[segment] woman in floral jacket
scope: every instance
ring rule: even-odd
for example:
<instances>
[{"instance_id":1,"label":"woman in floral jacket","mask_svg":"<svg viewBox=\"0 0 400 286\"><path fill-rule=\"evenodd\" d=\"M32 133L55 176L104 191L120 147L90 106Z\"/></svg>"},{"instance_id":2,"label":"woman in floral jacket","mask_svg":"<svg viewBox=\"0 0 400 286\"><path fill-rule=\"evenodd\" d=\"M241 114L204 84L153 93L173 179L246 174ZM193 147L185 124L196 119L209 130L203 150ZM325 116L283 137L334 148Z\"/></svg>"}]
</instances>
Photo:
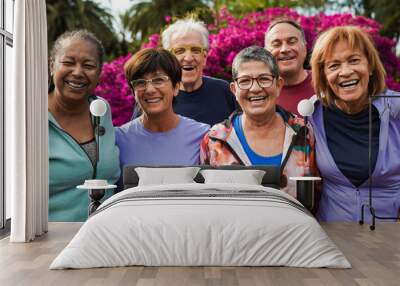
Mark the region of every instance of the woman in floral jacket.
<instances>
[{"instance_id":1,"label":"woman in floral jacket","mask_svg":"<svg viewBox=\"0 0 400 286\"><path fill-rule=\"evenodd\" d=\"M260 47L253 46L242 50L233 60L232 71L234 81L230 86L241 108L240 112L236 111L224 122L214 125L205 136L202 142L200 155L202 164L219 165L275 165L281 169L281 189L296 198L295 182L287 180L292 176L314 175L317 173L314 156L314 138L310 126L305 127L303 119L299 118L276 105L276 100L284 83L279 76L277 63L273 56L267 51Z\"/></svg>"}]
</instances>

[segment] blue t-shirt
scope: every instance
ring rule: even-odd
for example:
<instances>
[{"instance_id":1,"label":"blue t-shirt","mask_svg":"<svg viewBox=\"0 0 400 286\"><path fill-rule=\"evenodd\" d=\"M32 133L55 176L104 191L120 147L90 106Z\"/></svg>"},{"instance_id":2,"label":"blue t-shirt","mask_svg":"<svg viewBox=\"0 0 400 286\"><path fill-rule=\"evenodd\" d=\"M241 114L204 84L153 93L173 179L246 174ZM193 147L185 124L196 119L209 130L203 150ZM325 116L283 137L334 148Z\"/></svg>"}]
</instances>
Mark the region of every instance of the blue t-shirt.
<instances>
[{"instance_id":1,"label":"blue t-shirt","mask_svg":"<svg viewBox=\"0 0 400 286\"><path fill-rule=\"evenodd\" d=\"M172 130L165 132L152 132L144 127L142 121L138 118L123 125L115 128L116 143L120 150L120 159L121 171L125 165L139 165L144 166L167 165L199 165L199 160L200 144L202 139L210 126L182 116L180 116L180 120L177 126Z\"/></svg>"},{"instance_id":2,"label":"blue t-shirt","mask_svg":"<svg viewBox=\"0 0 400 286\"><path fill-rule=\"evenodd\" d=\"M281 164L282 157L282 153L278 154L274 156L261 156L254 152L249 145L245 137L243 130L241 118L242 118L242 115L239 115L234 118L233 123L234 128L237 135L242 146L252 165L269 165L278 166L278 168Z\"/></svg>"},{"instance_id":3,"label":"blue t-shirt","mask_svg":"<svg viewBox=\"0 0 400 286\"><path fill-rule=\"evenodd\" d=\"M180 90L178 96L176 96L173 105L174 112L181 115L212 126L228 118L231 113L236 109L236 101L234 96L231 92L227 81L210 77L203 76L203 82L199 89L189 92Z\"/></svg>"}]
</instances>

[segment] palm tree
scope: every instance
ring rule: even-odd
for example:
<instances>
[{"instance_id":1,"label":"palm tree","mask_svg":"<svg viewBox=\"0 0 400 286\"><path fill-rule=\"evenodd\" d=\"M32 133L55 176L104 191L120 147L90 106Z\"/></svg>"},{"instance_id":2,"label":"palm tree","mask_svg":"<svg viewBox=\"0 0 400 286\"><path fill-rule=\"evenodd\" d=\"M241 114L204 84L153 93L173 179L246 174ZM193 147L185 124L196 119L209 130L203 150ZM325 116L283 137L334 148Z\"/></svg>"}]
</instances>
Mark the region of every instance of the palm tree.
<instances>
[{"instance_id":1,"label":"palm tree","mask_svg":"<svg viewBox=\"0 0 400 286\"><path fill-rule=\"evenodd\" d=\"M166 24L165 16L175 17L182 17L193 11L197 14L206 14L210 12L209 8L205 3L207 1L197 0L158 0L148 1L144 0L133 4L129 10L122 17L129 19L127 27L132 34L133 39L143 40L152 33L159 33Z\"/></svg>"},{"instance_id":2,"label":"palm tree","mask_svg":"<svg viewBox=\"0 0 400 286\"><path fill-rule=\"evenodd\" d=\"M133 39L131 39L131 36L129 30L130 17L128 13L124 12L126 13L119 14L119 20L118 24L119 34L120 34L122 38L120 46L121 54L125 55L126 54L130 51L135 51L139 49L140 47L140 43L138 43Z\"/></svg>"},{"instance_id":3,"label":"palm tree","mask_svg":"<svg viewBox=\"0 0 400 286\"><path fill-rule=\"evenodd\" d=\"M108 57L112 57L119 54L119 41L113 28L113 17L107 9L102 7L91 0L46 0L48 32L48 43L50 48L58 36L67 30L80 29L84 28L94 33L103 43Z\"/></svg>"}]
</instances>

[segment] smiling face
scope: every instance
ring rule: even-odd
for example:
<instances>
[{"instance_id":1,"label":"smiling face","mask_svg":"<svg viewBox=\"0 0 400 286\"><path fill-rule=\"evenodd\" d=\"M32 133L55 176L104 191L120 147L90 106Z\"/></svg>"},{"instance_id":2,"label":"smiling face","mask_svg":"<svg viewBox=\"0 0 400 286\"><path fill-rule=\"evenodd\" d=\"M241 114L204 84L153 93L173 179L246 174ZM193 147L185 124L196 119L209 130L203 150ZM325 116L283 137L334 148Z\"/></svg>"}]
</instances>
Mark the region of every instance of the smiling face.
<instances>
[{"instance_id":1,"label":"smiling face","mask_svg":"<svg viewBox=\"0 0 400 286\"><path fill-rule=\"evenodd\" d=\"M53 76L55 87L55 93L71 100L80 100L85 99L94 92L98 81L100 71L99 62L97 57L98 53L94 44L88 41L75 39L76 40L66 39L63 48L56 54L54 60L51 64L51 72Z\"/></svg>"},{"instance_id":2,"label":"smiling face","mask_svg":"<svg viewBox=\"0 0 400 286\"><path fill-rule=\"evenodd\" d=\"M278 23L268 33L266 37L265 48L269 51L276 57L282 77L292 77L297 74L300 74L303 69L303 66L307 53L305 44L302 38L301 32L293 26L287 23Z\"/></svg>"},{"instance_id":3,"label":"smiling face","mask_svg":"<svg viewBox=\"0 0 400 286\"><path fill-rule=\"evenodd\" d=\"M173 87L172 83L164 71L157 71L155 72L147 73L140 79L149 80L153 80L154 84L147 82L145 89L140 91L134 89L135 98L139 105L143 111L148 117L162 115L160 114L172 112L172 103L174 96L178 95L179 88L179 84Z\"/></svg>"},{"instance_id":4,"label":"smiling face","mask_svg":"<svg viewBox=\"0 0 400 286\"><path fill-rule=\"evenodd\" d=\"M205 51L198 53L194 53L187 47L203 47L202 37L198 32L194 31L190 31L181 36L172 37L171 42L171 49L173 50L181 47L185 47L186 51L181 54L175 54L175 55L179 62L182 69L182 81L183 89L187 91L198 89L202 85L202 80L203 70L206 64L206 60L207 56Z\"/></svg>"},{"instance_id":5,"label":"smiling face","mask_svg":"<svg viewBox=\"0 0 400 286\"><path fill-rule=\"evenodd\" d=\"M263 117L275 112L276 100L279 94L283 84L283 80L280 78L274 78L271 87L261 88L255 79L250 89L246 90L240 89L237 82L246 77L255 78L267 78L271 76L271 70L266 64L260 61L249 61L241 64L238 68L237 81L230 83L231 90L235 95L237 100L243 111L247 116L255 118L256 117Z\"/></svg>"},{"instance_id":6,"label":"smiling face","mask_svg":"<svg viewBox=\"0 0 400 286\"><path fill-rule=\"evenodd\" d=\"M336 98L336 105L341 109L345 111L361 111L368 101L368 89L370 70L367 59L363 52L358 49L353 49L344 41L339 41L333 48L331 52L327 57L324 63L324 73L329 86Z\"/></svg>"}]
</instances>

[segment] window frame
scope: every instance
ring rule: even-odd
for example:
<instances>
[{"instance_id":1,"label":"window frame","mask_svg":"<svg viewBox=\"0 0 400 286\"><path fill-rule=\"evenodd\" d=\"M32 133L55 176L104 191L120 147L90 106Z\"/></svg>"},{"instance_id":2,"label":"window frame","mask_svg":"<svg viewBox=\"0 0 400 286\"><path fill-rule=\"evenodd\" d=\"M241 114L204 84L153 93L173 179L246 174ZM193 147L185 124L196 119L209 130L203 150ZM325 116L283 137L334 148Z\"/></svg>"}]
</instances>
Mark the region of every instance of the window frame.
<instances>
[{"instance_id":1,"label":"window frame","mask_svg":"<svg viewBox=\"0 0 400 286\"><path fill-rule=\"evenodd\" d=\"M6 59L8 55L6 55L6 51L7 47L13 48L13 34L6 30L6 21L7 21L5 13L6 9L6 0L0 0L0 11L1 15L0 22L0 91L0 236L4 236L5 234L9 233L10 227L10 219L7 219L6 214L7 214L6 210L6 200L5 177L5 138L4 134L5 128L5 101L6 83L5 79L6 73ZM13 0L7 0L11 2L13 14L14 13L15 1ZM10 16L14 18L14 15Z\"/></svg>"}]
</instances>

